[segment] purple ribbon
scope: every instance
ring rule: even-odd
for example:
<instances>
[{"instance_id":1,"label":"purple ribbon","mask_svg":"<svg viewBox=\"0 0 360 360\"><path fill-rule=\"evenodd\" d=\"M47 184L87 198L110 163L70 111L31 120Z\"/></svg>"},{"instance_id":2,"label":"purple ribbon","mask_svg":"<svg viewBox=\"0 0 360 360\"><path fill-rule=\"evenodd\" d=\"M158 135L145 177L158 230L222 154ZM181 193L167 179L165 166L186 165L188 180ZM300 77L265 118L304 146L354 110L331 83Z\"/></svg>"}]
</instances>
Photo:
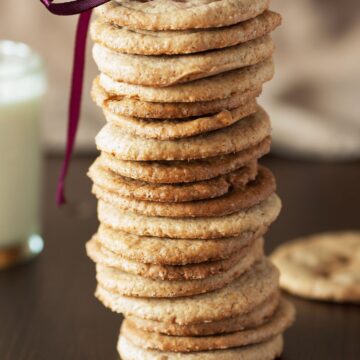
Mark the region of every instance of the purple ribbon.
<instances>
[{"instance_id":1,"label":"purple ribbon","mask_svg":"<svg viewBox=\"0 0 360 360\"><path fill-rule=\"evenodd\" d=\"M68 123L66 147L65 155L58 182L56 196L56 201L59 206L66 202L64 193L65 183L76 137L80 115L84 72L85 64L86 42L88 30L92 9L110 0L77 0L65 3L53 3L53 0L40 0L51 13L62 16L80 14L77 26L73 63L70 98L68 114Z\"/></svg>"}]
</instances>

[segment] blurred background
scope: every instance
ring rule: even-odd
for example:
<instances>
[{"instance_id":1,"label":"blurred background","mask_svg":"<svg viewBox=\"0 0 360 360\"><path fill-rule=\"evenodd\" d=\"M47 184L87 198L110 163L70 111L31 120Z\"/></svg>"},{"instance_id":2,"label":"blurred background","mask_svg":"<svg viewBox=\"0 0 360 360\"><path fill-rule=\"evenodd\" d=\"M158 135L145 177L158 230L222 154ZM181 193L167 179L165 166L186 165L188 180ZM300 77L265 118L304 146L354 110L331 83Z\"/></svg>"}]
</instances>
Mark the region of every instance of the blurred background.
<instances>
[{"instance_id":1,"label":"blurred background","mask_svg":"<svg viewBox=\"0 0 360 360\"><path fill-rule=\"evenodd\" d=\"M279 11L284 17L282 28L275 33L278 50L276 55L277 71L275 80L266 85L261 103L271 112L274 130L274 144L273 151L281 155L309 159L339 160L360 157L360 0L277 0L272 2L272 9ZM66 118L76 17L61 17L51 16L37 0L0 1L0 14L5 14L0 20L0 38L25 42L35 49L44 58L49 79L49 90L46 97L43 131L46 149L55 152L62 150L65 137ZM96 71L90 56L90 46L88 46L88 53L82 117L77 144L77 151L87 151L94 150L94 136L103 122L103 118L99 110L92 102L89 95L91 80L95 77Z\"/></svg>"}]
</instances>

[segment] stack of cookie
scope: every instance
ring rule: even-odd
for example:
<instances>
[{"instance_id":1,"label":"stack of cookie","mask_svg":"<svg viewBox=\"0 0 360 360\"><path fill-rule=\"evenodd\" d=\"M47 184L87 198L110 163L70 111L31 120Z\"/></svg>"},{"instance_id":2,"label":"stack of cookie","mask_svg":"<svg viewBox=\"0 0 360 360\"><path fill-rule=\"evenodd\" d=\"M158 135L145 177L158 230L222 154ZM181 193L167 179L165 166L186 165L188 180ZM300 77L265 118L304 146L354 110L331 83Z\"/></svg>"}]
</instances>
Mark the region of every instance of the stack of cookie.
<instances>
[{"instance_id":1,"label":"stack of cookie","mask_svg":"<svg viewBox=\"0 0 360 360\"><path fill-rule=\"evenodd\" d=\"M117 348L123 360L156 359L273 359L282 352L282 334L295 317L293 307L279 296L277 270L263 255L263 236L280 211L281 203L275 192L275 180L271 172L258 164L258 159L270 150L270 123L267 114L257 104L256 98L261 93L263 84L273 77L272 54L275 46L268 34L280 24L280 16L268 10L268 0L200 0L178 1L169 0L133 1L109 1L97 9L99 17L92 25L91 32L94 42L93 55L101 74L93 83L92 98L103 110L107 122L95 139L101 154L88 171L98 203L99 230L87 244L88 255L96 262L98 286L96 295L108 308L125 315Z\"/></svg>"}]
</instances>

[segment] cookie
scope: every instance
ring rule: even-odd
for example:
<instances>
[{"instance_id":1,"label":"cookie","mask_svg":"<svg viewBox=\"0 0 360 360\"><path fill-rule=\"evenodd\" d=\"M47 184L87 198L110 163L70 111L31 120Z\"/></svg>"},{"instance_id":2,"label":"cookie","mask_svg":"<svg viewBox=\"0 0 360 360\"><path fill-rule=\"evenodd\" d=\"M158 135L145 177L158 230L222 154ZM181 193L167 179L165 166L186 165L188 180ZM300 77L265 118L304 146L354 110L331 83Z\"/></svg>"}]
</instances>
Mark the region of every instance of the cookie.
<instances>
[{"instance_id":1,"label":"cookie","mask_svg":"<svg viewBox=\"0 0 360 360\"><path fill-rule=\"evenodd\" d=\"M273 77L274 73L274 66L272 58L258 64L230 71L209 77L189 82L166 87L153 87L130 84L123 82L117 82L105 74L100 74L99 83L111 99L114 100L118 97L123 97L150 102L159 102L163 103L174 102L201 102L228 98L235 93L241 93L259 88Z\"/></svg>"},{"instance_id":2,"label":"cookie","mask_svg":"<svg viewBox=\"0 0 360 360\"><path fill-rule=\"evenodd\" d=\"M257 162L254 161L235 171L226 175L220 175L220 176L209 180L192 183L178 184L157 184L136 180L119 175L105 167L101 157L99 157L91 166L89 170L88 175L96 185L121 197L128 197L133 199L160 202L169 202L173 203L215 198L228 193L234 185L239 188L244 188L248 182L253 181L257 175L258 167Z\"/></svg>"},{"instance_id":3,"label":"cookie","mask_svg":"<svg viewBox=\"0 0 360 360\"><path fill-rule=\"evenodd\" d=\"M236 253L242 253L247 251L251 243L266 232L267 228L263 227L252 231L246 231L234 237L204 240L202 239L183 239L179 238L175 239L164 237L150 237L140 236L113 229L103 224L101 224L95 237L100 244L107 249L120 256L141 263L161 265L178 265L195 264L212 261L227 259Z\"/></svg>"},{"instance_id":4,"label":"cookie","mask_svg":"<svg viewBox=\"0 0 360 360\"><path fill-rule=\"evenodd\" d=\"M283 337L280 335L264 342L253 345L223 350L196 352L185 353L165 352L144 349L135 345L124 337L120 335L117 348L122 360L136 360L140 359L145 360L224 360L272 360L278 358L281 354L283 350Z\"/></svg>"},{"instance_id":5,"label":"cookie","mask_svg":"<svg viewBox=\"0 0 360 360\"><path fill-rule=\"evenodd\" d=\"M105 74L116 81L137 85L157 87L164 87L187 82L208 77L232 70L241 68L262 62L271 57L274 51L274 43L269 35L228 48L193 54L166 56L150 56L123 54L109 49L96 43L93 47L93 58L100 72Z\"/></svg>"},{"instance_id":6,"label":"cookie","mask_svg":"<svg viewBox=\"0 0 360 360\"><path fill-rule=\"evenodd\" d=\"M255 113L258 108L255 98L247 103L232 110L223 110L215 114L198 117L194 117L179 119L151 119L132 117L117 114L104 109L104 114L107 121L113 123L126 133L133 136L149 139L164 140L170 140L189 137L227 127L235 123L241 119Z\"/></svg>"},{"instance_id":7,"label":"cookie","mask_svg":"<svg viewBox=\"0 0 360 360\"><path fill-rule=\"evenodd\" d=\"M232 282L240 276L264 256L262 246L254 246L253 250L246 253L244 257L239 260L234 266L224 272L201 279L189 280L156 280L125 272L115 268L100 264L95 265L97 272L96 277L99 285L109 291L124 296L151 298L176 298L184 296L191 296L205 293L220 289Z\"/></svg>"},{"instance_id":8,"label":"cookie","mask_svg":"<svg viewBox=\"0 0 360 360\"><path fill-rule=\"evenodd\" d=\"M130 316L127 319L137 328L144 331L157 333L174 336L205 336L217 334L229 333L246 329L250 329L265 324L274 313L279 304L280 296L278 292L273 294L261 304L249 312L239 316L217 321L196 324L180 325L172 323L167 323L143 319Z\"/></svg>"},{"instance_id":9,"label":"cookie","mask_svg":"<svg viewBox=\"0 0 360 360\"><path fill-rule=\"evenodd\" d=\"M92 22L90 29L91 36L93 41L121 53L147 55L170 55L194 53L215 49L225 48L249 41L263 36L273 31L281 22L281 16L275 12L269 11L265 11L264 13L252 19L227 27L198 30L172 31L148 31L132 29L115 25L101 18L99 18Z\"/></svg>"},{"instance_id":10,"label":"cookie","mask_svg":"<svg viewBox=\"0 0 360 360\"><path fill-rule=\"evenodd\" d=\"M138 200L133 198L120 196L118 193L105 189L94 184L92 190L98 199L110 204L124 211L129 211L137 214L154 217L186 218L203 217L216 217L229 215L251 207L263 201L276 191L276 187L275 178L269 170L261 166L256 179L245 186L238 186L235 173L233 176L233 185L231 190L223 196L212 199L201 200L190 202L173 203L169 202L159 202Z\"/></svg>"},{"instance_id":11,"label":"cookie","mask_svg":"<svg viewBox=\"0 0 360 360\"><path fill-rule=\"evenodd\" d=\"M173 140L162 141L135 137L125 133L118 127L111 123L107 123L96 136L95 140L98 150L111 154L122 160L143 161L168 160L188 160L212 157L242 151L259 143L271 134L271 126L269 118L265 111L260 108L255 114L242 119L231 126L208 133L188 138Z\"/></svg>"},{"instance_id":12,"label":"cookie","mask_svg":"<svg viewBox=\"0 0 360 360\"><path fill-rule=\"evenodd\" d=\"M165 103L140 101L136 97L128 98L121 96L110 95L103 89L99 83L99 78L96 78L93 83L91 94L95 103L105 111L119 115L131 117L155 119L169 119L173 118L178 119L204 115L214 114L226 110L233 110L250 102L260 95L261 91L261 86L242 92L237 92L226 98L212 101L192 102L169 102Z\"/></svg>"},{"instance_id":13,"label":"cookie","mask_svg":"<svg viewBox=\"0 0 360 360\"><path fill-rule=\"evenodd\" d=\"M224 273L234 266L243 258L247 256L253 256L257 253L263 253L263 241L261 237L250 241L247 245L243 245L239 250L230 255L230 257L216 261L209 261L198 263L194 263L183 265L165 265L139 262L128 259L121 253L116 253L108 249L99 242L95 235L86 245L87 254L94 262L121 270L125 272L156 280L178 281L183 280L197 280ZM184 262L190 261L185 258Z\"/></svg>"},{"instance_id":14,"label":"cookie","mask_svg":"<svg viewBox=\"0 0 360 360\"><path fill-rule=\"evenodd\" d=\"M185 161L164 161L160 162L150 161L146 162L128 161L121 160L110 154L104 152L100 155L101 161L105 167L122 176L147 182L164 184L187 183L201 181L211 179L221 175L227 174L240 168L250 162L260 158L270 151L271 137L266 137L263 141L240 152L205 159Z\"/></svg>"},{"instance_id":15,"label":"cookie","mask_svg":"<svg viewBox=\"0 0 360 360\"><path fill-rule=\"evenodd\" d=\"M158 321L174 323L182 325L215 321L237 316L249 312L265 301L272 294L276 291L278 284L278 271L268 260L264 259L254 265L251 269L227 286L221 289L207 293L188 297L176 298L143 298L122 296L107 290L98 284L96 295L99 300L106 306L115 312L120 312L127 316L133 316Z\"/></svg>"},{"instance_id":16,"label":"cookie","mask_svg":"<svg viewBox=\"0 0 360 360\"><path fill-rule=\"evenodd\" d=\"M206 28L221 27L241 22L253 18L262 13L268 8L269 0L189 0L185 2L181 2L170 0L132 1L128 0L119 0L106 3L96 8L96 13L105 20L120 26L124 26L130 29L161 30L177 30Z\"/></svg>"},{"instance_id":17,"label":"cookie","mask_svg":"<svg viewBox=\"0 0 360 360\"><path fill-rule=\"evenodd\" d=\"M339 302L360 302L360 232L356 231L352 232L345 232L317 234L306 238L301 238L281 245L272 255L272 259L279 268L281 272L281 287L293 294L307 298Z\"/></svg>"},{"instance_id":18,"label":"cookie","mask_svg":"<svg viewBox=\"0 0 360 360\"><path fill-rule=\"evenodd\" d=\"M246 329L236 332L218 335L195 337L187 337L171 336L143 331L135 327L129 320L125 319L122 324L120 335L124 337L137 346L147 349L183 353L201 351L218 350L232 348L260 343L268 340L283 333L293 322L295 317L295 308L289 301L282 299L277 309L268 322L258 327L251 329Z\"/></svg>"},{"instance_id":19,"label":"cookie","mask_svg":"<svg viewBox=\"0 0 360 360\"><path fill-rule=\"evenodd\" d=\"M257 205L230 215L218 217L178 218L150 217L123 211L109 204L102 201L98 201L98 217L101 222L115 229L141 236L152 236L176 238L199 239L207 239L236 236L246 231L255 231L263 227L268 227L277 217L281 208L281 202L277 195L273 194L267 199Z\"/></svg>"}]
</instances>

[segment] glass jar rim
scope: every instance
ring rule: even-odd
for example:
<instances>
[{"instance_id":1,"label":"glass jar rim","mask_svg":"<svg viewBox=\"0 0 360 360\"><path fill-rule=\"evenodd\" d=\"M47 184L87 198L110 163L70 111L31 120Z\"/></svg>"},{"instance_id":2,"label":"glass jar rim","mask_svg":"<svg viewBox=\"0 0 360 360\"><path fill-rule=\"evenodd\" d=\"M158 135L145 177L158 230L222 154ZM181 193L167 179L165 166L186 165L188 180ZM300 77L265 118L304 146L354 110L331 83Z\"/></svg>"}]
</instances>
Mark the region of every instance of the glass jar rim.
<instances>
[{"instance_id":1,"label":"glass jar rim","mask_svg":"<svg viewBox=\"0 0 360 360\"><path fill-rule=\"evenodd\" d=\"M9 40L0 40L0 80L7 80L20 78L29 74L35 73L43 71L44 64L41 58L38 53L33 50L26 44L21 42L17 42Z\"/></svg>"},{"instance_id":2,"label":"glass jar rim","mask_svg":"<svg viewBox=\"0 0 360 360\"><path fill-rule=\"evenodd\" d=\"M0 106L9 105L41 97L44 93L46 89L46 77L43 62L40 56L27 45L23 43L6 40L0 40Z\"/></svg>"}]
</instances>

